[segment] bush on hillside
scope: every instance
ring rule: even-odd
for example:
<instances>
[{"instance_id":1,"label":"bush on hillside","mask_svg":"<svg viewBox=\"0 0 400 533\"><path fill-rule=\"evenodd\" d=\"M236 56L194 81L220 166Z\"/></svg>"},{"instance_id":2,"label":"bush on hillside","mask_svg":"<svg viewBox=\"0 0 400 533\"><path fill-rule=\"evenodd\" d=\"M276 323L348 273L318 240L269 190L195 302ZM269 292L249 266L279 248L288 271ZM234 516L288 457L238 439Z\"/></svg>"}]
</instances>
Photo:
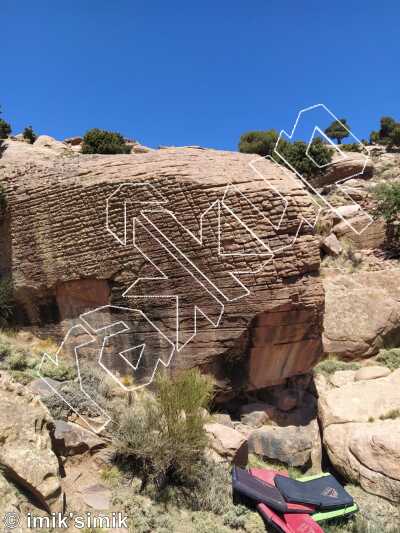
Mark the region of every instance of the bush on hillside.
<instances>
[{"instance_id":1,"label":"bush on hillside","mask_svg":"<svg viewBox=\"0 0 400 533\"><path fill-rule=\"evenodd\" d=\"M273 154L275 146L279 136L278 132L272 128L271 130L261 131L251 131L244 134L240 137L239 146L239 151L243 153L253 153L265 157Z\"/></svg>"},{"instance_id":2,"label":"bush on hillside","mask_svg":"<svg viewBox=\"0 0 400 533\"><path fill-rule=\"evenodd\" d=\"M362 147L360 144L356 143L349 143L345 144L342 144L340 148L342 151L349 152L360 152L362 151ZM363 144L366 144L364 140Z\"/></svg>"},{"instance_id":3,"label":"bush on hillside","mask_svg":"<svg viewBox=\"0 0 400 533\"><path fill-rule=\"evenodd\" d=\"M302 141L297 141L293 143L287 143L282 144L280 151L288 163L292 167L301 175L305 177L311 177L317 175L320 171L322 167L330 162L332 158L332 153L322 141L317 138L311 144L309 148L309 158L307 154L307 144ZM315 163L310 158L311 156Z\"/></svg>"},{"instance_id":4,"label":"bush on hillside","mask_svg":"<svg viewBox=\"0 0 400 533\"><path fill-rule=\"evenodd\" d=\"M207 437L204 427L204 418L203 409L208 407L212 398L213 384L209 378L200 374L196 368L181 374L174 380L165 375L160 375L155 382L155 397L147 396L138 404L127 410L116 425L114 443L117 454L124 462L128 462L141 478L143 490L151 480L159 491L169 483L186 484L198 474L207 444Z\"/></svg>"},{"instance_id":5,"label":"bush on hillside","mask_svg":"<svg viewBox=\"0 0 400 533\"><path fill-rule=\"evenodd\" d=\"M400 348L393 348L389 349L384 349L380 350L376 360L383 365L393 370L400 368Z\"/></svg>"},{"instance_id":6,"label":"bush on hillside","mask_svg":"<svg viewBox=\"0 0 400 533\"><path fill-rule=\"evenodd\" d=\"M10 124L5 121L2 119L0 119L0 139L5 139L11 134L12 130Z\"/></svg>"},{"instance_id":7,"label":"bush on hillside","mask_svg":"<svg viewBox=\"0 0 400 533\"><path fill-rule=\"evenodd\" d=\"M31 144L33 144L37 138L37 136L32 127L33 126L28 126L24 129L23 134L23 138L29 142Z\"/></svg>"},{"instance_id":8,"label":"bush on hillside","mask_svg":"<svg viewBox=\"0 0 400 533\"><path fill-rule=\"evenodd\" d=\"M127 154L131 152L131 147L126 144L122 135L116 132L112 132L95 128L93 128L84 135L82 147L82 153L87 154Z\"/></svg>"},{"instance_id":9,"label":"bush on hillside","mask_svg":"<svg viewBox=\"0 0 400 533\"><path fill-rule=\"evenodd\" d=\"M0 118L0 139L5 139L11 134L12 130L12 129L9 123L8 123L3 119ZM0 113L1 115L1 111L0 109Z\"/></svg>"},{"instance_id":10,"label":"bush on hillside","mask_svg":"<svg viewBox=\"0 0 400 533\"><path fill-rule=\"evenodd\" d=\"M382 183L374 188L374 194L377 200L377 206L375 210L375 216L381 216L388 222L393 222L397 220L400 213L400 182L395 182L391 183Z\"/></svg>"},{"instance_id":11,"label":"bush on hillside","mask_svg":"<svg viewBox=\"0 0 400 533\"><path fill-rule=\"evenodd\" d=\"M301 141L291 143L283 139L280 140L279 147L279 151L290 166L296 169L297 172L303 176L310 177L319 173L321 167L329 163L332 158L332 153L322 141L321 139L317 138L311 144L309 150L309 154L314 160L316 164L307 156L307 144ZM253 131L243 134L240 139L239 146L239 151L243 153L253 153L264 157L270 156L281 165L286 163L274 150L280 134L275 129L263 131Z\"/></svg>"}]
</instances>

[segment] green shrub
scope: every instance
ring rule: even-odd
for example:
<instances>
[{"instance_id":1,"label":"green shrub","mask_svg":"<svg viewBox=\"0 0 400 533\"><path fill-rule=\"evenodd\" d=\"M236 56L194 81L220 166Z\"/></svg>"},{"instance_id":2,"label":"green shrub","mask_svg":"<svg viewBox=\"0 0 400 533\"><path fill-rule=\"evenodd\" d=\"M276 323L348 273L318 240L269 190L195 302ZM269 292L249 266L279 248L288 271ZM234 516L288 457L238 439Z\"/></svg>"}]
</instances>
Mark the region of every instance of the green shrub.
<instances>
[{"instance_id":1,"label":"green shrub","mask_svg":"<svg viewBox=\"0 0 400 533\"><path fill-rule=\"evenodd\" d=\"M75 367L58 357L57 365L46 358L44 362L40 367L40 372L42 376L50 378L55 380L62 381L67 381L75 379L77 377L77 373ZM55 358L54 354L52 357Z\"/></svg>"},{"instance_id":2,"label":"green shrub","mask_svg":"<svg viewBox=\"0 0 400 533\"><path fill-rule=\"evenodd\" d=\"M316 365L314 369L315 373L322 373L327 375L331 375L337 371L348 370L357 370L361 367L359 363L353 362L346 363L348 362L341 361L334 357L329 357Z\"/></svg>"},{"instance_id":3,"label":"green shrub","mask_svg":"<svg viewBox=\"0 0 400 533\"><path fill-rule=\"evenodd\" d=\"M117 453L126 460L131 461L133 467L138 468L144 488L151 479L159 489L169 482L188 484L201 468L201 463L207 444L207 436L203 426L204 420L203 409L207 407L211 401L213 386L210 379L202 375L196 368L181 374L174 380L162 373L155 381L155 398L145 397L140 405L135 405L124 413L116 427L114 443Z\"/></svg>"},{"instance_id":4,"label":"green shrub","mask_svg":"<svg viewBox=\"0 0 400 533\"><path fill-rule=\"evenodd\" d=\"M0 119L0 139L6 139L11 134L12 130L10 124L5 121L2 119Z\"/></svg>"},{"instance_id":5,"label":"green shrub","mask_svg":"<svg viewBox=\"0 0 400 533\"><path fill-rule=\"evenodd\" d=\"M273 129L269 130L263 131L251 131L244 134L240 137L239 146L239 151L243 153L252 153L264 156L272 155L279 136L277 131Z\"/></svg>"},{"instance_id":6,"label":"green shrub","mask_svg":"<svg viewBox=\"0 0 400 533\"><path fill-rule=\"evenodd\" d=\"M14 305L13 298L13 291L12 284L9 278L0 278L0 327L4 327L11 318L13 314Z\"/></svg>"},{"instance_id":7,"label":"green shrub","mask_svg":"<svg viewBox=\"0 0 400 533\"><path fill-rule=\"evenodd\" d=\"M396 369L400 368L400 348L394 348L390 349L384 349L380 351L376 359L378 362L392 370L396 370Z\"/></svg>"},{"instance_id":8,"label":"green shrub","mask_svg":"<svg viewBox=\"0 0 400 533\"><path fill-rule=\"evenodd\" d=\"M395 182L391 183L383 183L378 185L373 189L377 202L377 206L375 210L375 216L381 216L388 222L392 222L396 220L400 213L400 182Z\"/></svg>"},{"instance_id":9,"label":"green shrub","mask_svg":"<svg viewBox=\"0 0 400 533\"><path fill-rule=\"evenodd\" d=\"M301 141L291 143L281 138L279 144L279 152L288 163L298 172L305 177L309 177L319 173L321 167L329 163L332 158L332 153L322 141L321 139L317 138L311 144L309 150L309 154L314 160L316 164L307 156L307 144ZM275 129L263 131L253 131L243 134L240 139L239 146L239 151L245 153L252 153L264 156L271 156L280 164L285 164L282 158L274 151L279 135Z\"/></svg>"},{"instance_id":10,"label":"green shrub","mask_svg":"<svg viewBox=\"0 0 400 533\"><path fill-rule=\"evenodd\" d=\"M0 339L0 361L3 361L8 358L11 354L11 347L9 343L4 341Z\"/></svg>"},{"instance_id":11,"label":"green shrub","mask_svg":"<svg viewBox=\"0 0 400 533\"><path fill-rule=\"evenodd\" d=\"M11 370L22 371L24 370L28 367L27 362L27 355L21 352L13 352L8 358L7 356L6 363L7 367L11 369Z\"/></svg>"},{"instance_id":12,"label":"green shrub","mask_svg":"<svg viewBox=\"0 0 400 533\"><path fill-rule=\"evenodd\" d=\"M65 382L58 387L58 391L62 397L55 393L41 399L46 405L52 415L55 419L67 420L73 411L71 407L77 410L82 415L91 417L95 417L99 415L98 409L94 406L92 402L81 389L79 383L75 382ZM63 398L67 401L65 402L62 398Z\"/></svg>"},{"instance_id":13,"label":"green shrub","mask_svg":"<svg viewBox=\"0 0 400 533\"><path fill-rule=\"evenodd\" d=\"M322 167L330 162L332 158L332 152L321 140L317 138L310 144L309 151L309 158L307 154L307 144L302 141L297 141L293 143L282 142L279 149L280 152L288 163L292 167L301 175L305 177L311 177L316 175L321 171L320 167ZM310 159L311 156L316 164ZM278 160L278 156L276 156L277 162Z\"/></svg>"},{"instance_id":14,"label":"green shrub","mask_svg":"<svg viewBox=\"0 0 400 533\"><path fill-rule=\"evenodd\" d=\"M242 505L236 505L231 508L228 512L223 515L223 521L224 525L228 526L233 529L244 529L246 522L248 516L250 511L246 507Z\"/></svg>"},{"instance_id":15,"label":"green shrub","mask_svg":"<svg viewBox=\"0 0 400 533\"><path fill-rule=\"evenodd\" d=\"M400 418L400 409L393 409L383 415L379 416L380 420L382 420L395 419Z\"/></svg>"},{"instance_id":16,"label":"green shrub","mask_svg":"<svg viewBox=\"0 0 400 533\"><path fill-rule=\"evenodd\" d=\"M218 525L218 523L216 523L215 516L211 513L203 511L199 511L192 515L193 529L197 533L230 533L231 531L230 529L222 525Z\"/></svg>"},{"instance_id":17,"label":"green shrub","mask_svg":"<svg viewBox=\"0 0 400 533\"><path fill-rule=\"evenodd\" d=\"M32 126L28 126L24 129L23 134L23 138L27 140L31 144L33 144L37 138L37 136L35 132L33 130Z\"/></svg>"},{"instance_id":18,"label":"green shrub","mask_svg":"<svg viewBox=\"0 0 400 533\"><path fill-rule=\"evenodd\" d=\"M210 460L203 459L196 473L192 475L190 480L186 479L185 485L168 485L156 495L157 500L166 503L171 503L176 505L180 508L185 508L195 511L205 511L220 515L224 514L230 511L233 506L230 469L224 464L218 464Z\"/></svg>"},{"instance_id":19,"label":"green shrub","mask_svg":"<svg viewBox=\"0 0 400 533\"><path fill-rule=\"evenodd\" d=\"M342 144L340 148L342 151L349 152L360 152L362 151L362 147L360 144L356 143L350 143L346 144Z\"/></svg>"},{"instance_id":20,"label":"green shrub","mask_svg":"<svg viewBox=\"0 0 400 533\"><path fill-rule=\"evenodd\" d=\"M87 154L127 154L131 152L131 147L126 144L122 135L116 132L112 132L95 128L90 130L84 135L82 147L82 153Z\"/></svg>"},{"instance_id":21,"label":"green shrub","mask_svg":"<svg viewBox=\"0 0 400 533\"><path fill-rule=\"evenodd\" d=\"M122 474L120 470L115 466L110 466L105 468L101 471L100 476L103 481L110 486L114 488L118 486L121 482L122 478Z\"/></svg>"}]
</instances>

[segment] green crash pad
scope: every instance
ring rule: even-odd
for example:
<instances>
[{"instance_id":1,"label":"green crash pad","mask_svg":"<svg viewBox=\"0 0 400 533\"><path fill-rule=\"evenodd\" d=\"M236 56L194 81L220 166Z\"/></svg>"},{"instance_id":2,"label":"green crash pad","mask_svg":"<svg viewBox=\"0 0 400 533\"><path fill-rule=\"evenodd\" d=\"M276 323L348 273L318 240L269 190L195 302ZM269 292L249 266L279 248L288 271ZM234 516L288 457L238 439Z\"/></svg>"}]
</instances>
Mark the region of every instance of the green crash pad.
<instances>
[{"instance_id":1,"label":"green crash pad","mask_svg":"<svg viewBox=\"0 0 400 533\"><path fill-rule=\"evenodd\" d=\"M311 515L316 522L320 522L337 518L346 517L357 512L358 508L357 503L347 507L343 507L338 509L326 511L319 511ZM329 473L322 473L298 478L296 479L299 481L304 482L330 475Z\"/></svg>"}]
</instances>

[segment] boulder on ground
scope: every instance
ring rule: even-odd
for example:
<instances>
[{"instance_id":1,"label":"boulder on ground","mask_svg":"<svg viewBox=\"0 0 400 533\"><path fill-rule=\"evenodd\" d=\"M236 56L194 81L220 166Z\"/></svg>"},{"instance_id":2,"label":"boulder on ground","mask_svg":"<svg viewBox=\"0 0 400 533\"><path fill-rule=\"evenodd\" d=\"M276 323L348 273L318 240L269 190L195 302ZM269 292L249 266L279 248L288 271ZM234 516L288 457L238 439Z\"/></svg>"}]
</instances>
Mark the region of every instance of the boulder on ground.
<instances>
[{"instance_id":1,"label":"boulder on ground","mask_svg":"<svg viewBox=\"0 0 400 533\"><path fill-rule=\"evenodd\" d=\"M248 455L248 451L246 437L238 431L222 424L216 423L211 423L209 424L205 424L205 429L209 437L210 446L217 454L235 464L244 467L247 465Z\"/></svg>"},{"instance_id":2,"label":"boulder on ground","mask_svg":"<svg viewBox=\"0 0 400 533\"><path fill-rule=\"evenodd\" d=\"M400 271L387 271L363 272L324 278L325 300L324 332L323 337L325 354L335 354L339 357L348 359L362 357L369 357L374 355L387 344L397 345L400 341Z\"/></svg>"},{"instance_id":3,"label":"boulder on ground","mask_svg":"<svg viewBox=\"0 0 400 533\"><path fill-rule=\"evenodd\" d=\"M62 501L58 459L52 450L52 445L50 432L53 422L46 408L21 385L10 382L6 377L1 377L0 382L0 401L1 405L0 414L0 462L7 477L23 488L48 511L62 511Z\"/></svg>"},{"instance_id":4,"label":"boulder on ground","mask_svg":"<svg viewBox=\"0 0 400 533\"><path fill-rule=\"evenodd\" d=\"M367 366L360 369L355 373L354 377L354 381L359 381L366 380L375 379L388 376L392 371L386 367L380 366Z\"/></svg>"},{"instance_id":5,"label":"boulder on ground","mask_svg":"<svg viewBox=\"0 0 400 533\"><path fill-rule=\"evenodd\" d=\"M100 484L96 484L84 488L81 492L83 501L90 507L93 509L101 511L102 510L108 510L111 505L112 491L108 488Z\"/></svg>"},{"instance_id":6,"label":"boulder on ground","mask_svg":"<svg viewBox=\"0 0 400 533\"><path fill-rule=\"evenodd\" d=\"M293 466L311 466L313 470L319 471L321 467L321 459L322 455L321 442L317 420L315 419L305 426L285 426L281 427L277 426L267 425L253 431L250 436L248 442L249 453L253 453L273 461L278 461Z\"/></svg>"},{"instance_id":7,"label":"boulder on ground","mask_svg":"<svg viewBox=\"0 0 400 533\"><path fill-rule=\"evenodd\" d=\"M73 423L62 421L64 420L55 420L54 437L54 445L58 454L65 457L69 456L82 454L88 451L92 452L106 446L105 442L95 434Z\"/></svg>"},{"instance_id":8,"label":"boulder on ground","mask_svg":"<svg viewBox=\"0 0 400 533\"><path fill-rule=\"evenodd\" d=\"M353 152L344 153L345 157L343 157L339 154L334 156L331 164L327 165L319 175L312 179L312 183L314 186L321 187L333 184L341 180L353 178L368 180L372 177L374 168L372 163L364 153Z\"/></svg>"},{"instance_id":9,"label":"boulder on ground","mask_svg":"<svg viewBox=\"0 0 400 533\"><path fill-rule=\"evenodd\" d=\"M70 151L69 147L64 143L46 135L42 135L37 138L33 144L34 148L47 148L57 153L66 153Z\"/></svg>"},{"instance_id":10,"label":"boulder on ground","mask_svg":"<svg viewBox=\"0 0 400 533\"><path fill-rule=\"evenodd\" d=\"M333 466L350 482L359 483L364 490L396 502L400 501L400 368L385 377L350 382L340 387L330 388L320 380L316 381L319 397L319 416L323 433L323 442Z\"/></svg>"},{"instance_id":11,"label":"boulder on ground","mask_svg":"<svg viewBox=\"0 0 400 533\"><path fill-rule=\"evenodd\" d=\"M335 234L331 233L329 236L322 240L321 245L322 250L326 253L333 256L338 256L342 253L343 249L343 248L341 244L337 238Z\"/></svg>"}]
</instances>

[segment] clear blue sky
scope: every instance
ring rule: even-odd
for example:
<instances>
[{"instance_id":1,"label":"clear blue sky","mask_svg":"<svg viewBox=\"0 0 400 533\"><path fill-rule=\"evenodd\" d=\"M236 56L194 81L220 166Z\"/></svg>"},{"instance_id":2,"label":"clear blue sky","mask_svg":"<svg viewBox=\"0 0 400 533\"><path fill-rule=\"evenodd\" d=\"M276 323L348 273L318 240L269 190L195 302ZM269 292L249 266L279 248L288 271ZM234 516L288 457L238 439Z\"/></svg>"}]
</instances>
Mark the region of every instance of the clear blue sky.
<instances>
[{"instance_id":1,"label":"clear blue sky","mask_svg":"<svg viewBox=\"0 0 400 533\"><path fill-rule=\"evenodd\" d=\"M336 1L332 2L309 0L204 0L200 1L102 0L2 0L0 12L2 42L0 56L0 100L5 118L11 122L16 133L29 123L39 132L62 138L83 133L92 127L116 130L149 146L193 144L235 150L240 134L249 129L290 128L299 108L323 102L337 115L347 118L355 134L364 138L377 126L380 116L389 114L400 120L400 2L393 0Z\"/></svg>"}]
</instances>

